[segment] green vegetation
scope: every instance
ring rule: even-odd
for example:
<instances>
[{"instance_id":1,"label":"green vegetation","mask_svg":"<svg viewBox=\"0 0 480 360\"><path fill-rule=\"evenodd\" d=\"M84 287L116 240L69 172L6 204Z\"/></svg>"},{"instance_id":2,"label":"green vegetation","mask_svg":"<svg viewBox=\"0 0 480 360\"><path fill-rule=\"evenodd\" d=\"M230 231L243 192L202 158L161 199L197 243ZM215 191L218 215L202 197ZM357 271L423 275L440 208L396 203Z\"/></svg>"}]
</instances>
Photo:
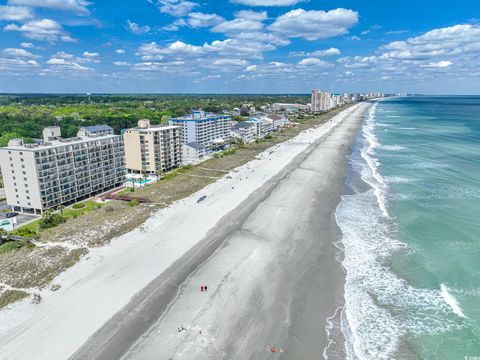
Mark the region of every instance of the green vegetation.
<instances>
[{"instance_id":1,"label":"green vegetation","mask_svg":"<svg viewBox=\"0 0 480 360\"><path fill-rule=\"evenodd\" d=\"M64 137L70 137L75 136L80 126L103 124L110 125L118 135L122 129L136 126L138 120L144 118L150 119L152 124L167 123L170 117L185 115L193 109L198 108L213 112L221 112L225 109L230 110L241 107L246 102L258 108L262 105L278 102L297 103L307 103L311 97L307 95L92 95L90 98L84 95L66 95L62 96L48 95L2 95L0 99L0 146L4 146L1 141L6 142L12 137L19 137L29 141L33 138L41 138L43 127L53 125L60 126ZM242 117L234 115L233 121L244 121Z\"/></svg>"},{"instance_id":2,"label":"green vegetation","mask_svg":"<svg viewBox=\"0 0 480 360\"><path fill-rule=\"evenodd\" d=\"M85 207L85 204L83 203L79 203L75 204L71 207L74 209L80 209Z\"/></svg>"},{"instance_id":3,"label":"green vegetation","mask_svg":"<svg viewBox=\"0 0 480 360\"><path fill-rule=\"evenodd\" d=\"M23 299L28 296L28 293L22 291L16 290L7 290L5 291L0 293L0 308L2 308L6 306L22 299Z\"/></svg>"},{"instance_id":4,"label":"green vegetation","mask_svg":"<svg viewBox=\"0 0 480 360\"><path fill-rule=\"evenodd\" d=\"M133 199L129 201L128 204L130 207L134 207L139 205L140 203L138 199Z\"/></svg>"},{"instance_id":5,"label":"green vegetation","mask_svg":"<svg viewBox=\"0 0 480 360\"><path fill-rule=\"evenodd\" d=\"M66 222L66 219L61 215L50 210L46 210L43 214L41 219L39 221L39 228L42 229L46 229L55 227L62 223Z\"/></svg>"}]
</instances>

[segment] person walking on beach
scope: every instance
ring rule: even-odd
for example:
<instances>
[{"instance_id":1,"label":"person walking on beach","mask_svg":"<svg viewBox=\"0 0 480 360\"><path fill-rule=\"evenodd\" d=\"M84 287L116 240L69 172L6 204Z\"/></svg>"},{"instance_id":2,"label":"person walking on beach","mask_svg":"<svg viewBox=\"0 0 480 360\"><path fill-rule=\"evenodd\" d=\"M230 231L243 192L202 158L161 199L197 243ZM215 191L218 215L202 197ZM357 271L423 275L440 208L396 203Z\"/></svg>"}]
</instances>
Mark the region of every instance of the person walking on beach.
<instances>
[{"instance_id":1,"label":"person walking on beach","mask_svg":"<svg viewBox=\"0 0 480 360\"><path fill-rule=\"evenodd\" d=\"M202 284L201 289L202 293L204 290L204 286Z\"/></svg>"},{"instance_id":2,"label":"person walking on beach","mask_svg":"<svg viewBox=\"0 0 480 360\"><path fill-rule=\"evenodd\" d=\"M207 290L207 286L205 284L204 289L206 292Z\"/></svg>"}]
</instances>

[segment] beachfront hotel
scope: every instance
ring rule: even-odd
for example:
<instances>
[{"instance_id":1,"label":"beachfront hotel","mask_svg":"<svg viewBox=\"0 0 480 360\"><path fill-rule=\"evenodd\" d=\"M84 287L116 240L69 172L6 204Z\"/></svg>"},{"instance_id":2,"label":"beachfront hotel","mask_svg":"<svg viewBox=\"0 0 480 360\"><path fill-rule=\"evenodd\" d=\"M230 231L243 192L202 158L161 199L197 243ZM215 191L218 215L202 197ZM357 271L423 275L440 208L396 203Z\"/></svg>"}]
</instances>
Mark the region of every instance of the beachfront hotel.
<instances>
[{"instance_id":1,"label":"beachfront hotel","mask_svg":"<svg viewBox=\"0 0 480 360\"><path fill-rule=\"evenodd\" d=\"M314 89L312 92L311 101L311 111L314 112L325 111L329 110L332 106L331 101L331 95L329 92L317 90L318 89Z\"/></svg>"},{"instance_id":2,"label":"beachfront hotel","mask_svg":"<svg viewBox=\"0 0 480 360\"><path fill-rule=\"evenodd\" d=\"M151 126L149 119L139 120L137 128L128 129L123 133L125 149L126 168L128 173L153 174L158 174L167 172L179 166L181 162L181 128L176 126Z\"/></svg>"},{"instance_id":3,"label":"beachfront hotel","mask_svg":"<svg viewBox=\"0 0 480 360\"><path fill-rule=\"evenodd\" d=\"M202 111L193 111L192 114L186 116L175 118L171 118L169 121L170 125L175 126L179 126L181 129L182 143L186 144L195 142L201 144L207 148L207 150L220 146L226 143L230 137L231 125L231 116L227 115L220 115L209 113Z\"/></svg>"},{"instance_id":4,"label":"beachfront hotel","mask_svg":"<svg viewBox=\"0 0 480 360\"><path fill-rule=\"evenodd\" d=\"M14 211L28 212L37 214L60 205L68 205L98 194L122 185L125 178L123 137L113 134L113 130L106 126L81 127L77 137L71 138L61 138L60 127L48 127L43 130L43 141L31 144L24 143L22 139L14 139L9 141L8 146L0 149L0 165L5 187L7 203Z\"/></svg>"}]
</instances>

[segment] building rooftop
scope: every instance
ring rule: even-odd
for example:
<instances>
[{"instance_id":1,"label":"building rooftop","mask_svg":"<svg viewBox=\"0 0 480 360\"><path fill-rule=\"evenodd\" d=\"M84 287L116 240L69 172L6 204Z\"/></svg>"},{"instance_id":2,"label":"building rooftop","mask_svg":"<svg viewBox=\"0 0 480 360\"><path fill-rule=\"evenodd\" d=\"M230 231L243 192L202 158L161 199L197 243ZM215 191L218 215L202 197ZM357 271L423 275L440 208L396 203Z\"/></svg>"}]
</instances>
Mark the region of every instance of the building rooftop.
<instances>
[{"instance_id":1,"label":"building rooftop","mask_svg":"<svg viewBox=\"0 0 480 360\"><path fill-rule=\"evenodd\" d=\"M41 141L41 142L19 145L13 145L14 142L21 140L22 139L12 139L7 146L0 149L12 150L35 151L44 150L50 148L60 147L73 144L86 143L94 141L116 137L120 137L117 135L107 134L109 135L97 136L93 137L89 136L85 136L69 138L63 138L46 142Z\"/></svg>"},{"instance_id":2,"label":"building rooftop","mask_svg":"<svg viewBox=\"0 0 480 360\"><path fill-rule=\"evenodd\" d=\"M125 130L126 131L132 130L137 131L143 132L156 131L174 129L179 128L179 126L169 125L150 125L150 126L145 128L143 127L130 128Z\"/></svg>"},{"instance_id":3,"label":"building rooftop","mask_svg":"<svg viewBox=\"0 0 480 360\"><path fill-rule=\"evenodd\" d=\"M205 149L205 146L203 144L196 142L189 142L191 143L187 143L186 145L195 149L200 150Z\"/></svg>"},{"instance_id":4,"label":"building rooftop","mask_svg":"<svg viewBox=\"0 0 480 360\"><path fill-rule=\"evenodd\" d=\"M211 120L221 118L228 118L231 116L229 115L219 114L215 114L198 110L199 111L194 111L190 114L185 116L173 118L170 118L170 121L200 121Z\"/></svg>"},{"instance_id":5,"label":"building rooftop","mask_svg":"<svg viewBox=\"0 0 480 360\"><path fill-rule=\"evenodd\" d=\"M254 125L250 122L243 121L245 122L240 122L236 124L232 127L232 130L236 130L245 129L252 127Z\"/></svg>"},{"instance_id":6,"label":"building rooftop","mask_svg":"<svg viewBox=\"0 0 480 360\"><path fill-rule=\"evenodd\" d=\"M108 131L112 131L113 133L113 129L110 126L106 125L93 125L95 126L90 126L80 127L80 129L83 129L91 133L102 132Z\"/></svg>"}]
</instances>

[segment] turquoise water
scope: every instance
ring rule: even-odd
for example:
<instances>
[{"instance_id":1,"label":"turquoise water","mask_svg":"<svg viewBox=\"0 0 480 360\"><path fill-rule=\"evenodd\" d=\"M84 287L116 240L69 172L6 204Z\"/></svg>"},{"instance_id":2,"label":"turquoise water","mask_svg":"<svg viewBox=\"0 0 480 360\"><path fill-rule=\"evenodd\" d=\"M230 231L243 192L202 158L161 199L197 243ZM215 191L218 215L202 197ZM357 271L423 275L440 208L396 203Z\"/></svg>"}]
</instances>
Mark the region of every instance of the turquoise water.
<instances>
[{"instance_id":1,"label":"turquoise water","mask_svg":"<svg viewBox=\"0 0 480 360\"><path fill-rule=\"evenodd\" d=\"M350 359L463 359L468 356L480 358L480 97L414 97L385 100L374 106L366 119L350 159L350 174L345 182L352 192L344 197L337 211L337 221L342 230L345 249L344 265L347 271L343 325L347 340L347 350Z\"/></svg>"}]
</instances>

